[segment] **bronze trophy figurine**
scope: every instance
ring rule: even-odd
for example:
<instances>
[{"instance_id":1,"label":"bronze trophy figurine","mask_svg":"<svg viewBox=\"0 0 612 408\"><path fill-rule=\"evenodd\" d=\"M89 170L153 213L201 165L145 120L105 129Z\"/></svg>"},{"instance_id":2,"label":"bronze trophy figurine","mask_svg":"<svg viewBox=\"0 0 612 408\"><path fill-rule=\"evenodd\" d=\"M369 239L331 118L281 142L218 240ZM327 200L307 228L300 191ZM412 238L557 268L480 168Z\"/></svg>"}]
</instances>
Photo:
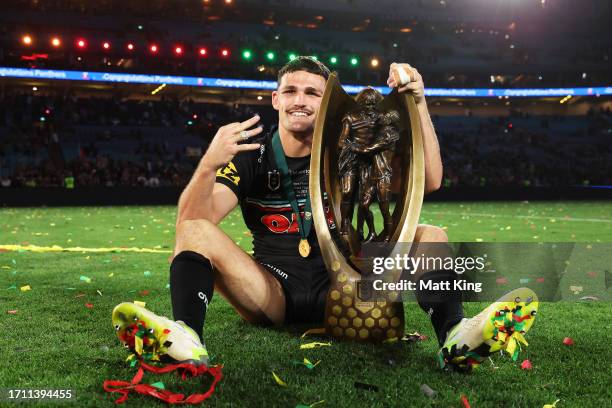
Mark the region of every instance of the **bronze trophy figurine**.
<instances>
[{"instance_id":1,"label":"bronze trophy figurine","mask_svg":"<svg viewBox=\"0 0 612 408\"><path fill-rule=\"evenodd\" d=\"M402 303L397 292L387 293L385 299L371 299L368 285L357 284L365 277L372 275L373 259L363 256L362 244L371 241L386 243L387 252L384 256L393 256L401 251L405 252L414 238L424 195L424 156L420 122L413 97L393 91L385 97L373 88L365 88L353 99L342 88L336 75L332 74L328 79L315 126L310 168L310 195L314 223L320 248L331 282L327 300L325 322L326 332L338 338L362 341L382 341L386 339L403 337L404 315ZM377 234L371 205L376 197L383 220L383 228ZM324 211L326 205L331 207L335 224L340 226L339 234L329 230ZM386 281L399 281L402 270L391 270L383 276ZM397 185L396 204L391 214L390 206L392 187ZM357 206L357 230L352 223L355 203ZM364 222L369 232L364 236ZM327 192L327 204L322 199Z\"/></svg>"}]
</instances>

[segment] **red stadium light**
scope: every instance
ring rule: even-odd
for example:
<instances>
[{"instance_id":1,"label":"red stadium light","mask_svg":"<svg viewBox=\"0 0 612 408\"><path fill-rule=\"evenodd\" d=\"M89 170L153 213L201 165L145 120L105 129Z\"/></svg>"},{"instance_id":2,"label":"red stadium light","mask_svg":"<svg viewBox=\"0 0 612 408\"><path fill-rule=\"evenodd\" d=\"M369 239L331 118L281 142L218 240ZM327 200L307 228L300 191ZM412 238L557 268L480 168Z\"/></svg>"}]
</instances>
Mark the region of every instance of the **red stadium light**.
<instances>
[{"instance_id":1,"label":"red stadium light","mask_svg":"<svg viewBox=\"0 0 612 408\"><path fill-rule=\"evenodd\" d=\"M158 51L158 46L154 44L151 44L149 48L150 52L153 53L157 53Z\"/></svg>"},{"instance_id":2,"label":"red stadium light","mask_svg":"<svg viewBox=\"0 0 612 408\"><path fill-rule=\"evenodd\" d=\"M228 49L225 48L221 50L221 56L226 57L227 57L231 54L230 53L229 49Z\"/></svg>"},{"instance_id":3,"label":"red stadium light","mask_svg":"<svg viewBox=\"0 0 612 408\"><path fill-rule=\"evenodd\" d=\"M83 39L78 39L76 43L77 47L82 49L86 47L87 44L85 40Z\"/></svg>"},{"instance_id":4,"label":"red stadium light","mask_svg":"<svg viewBox=\"0 0 612 408\"><path fill-rule=\"evenodd\" d=\"M59 47L61 45L61 41L60 38L56 37L53 37L51 40L51 45L55 47Z\"/></svg>"},{"instance_id":5,"label":"red stadium light","mask_svg":"<svg viewBox=\"0 0 612 408\"><path fill-rule=\"evenodd\" d=\"M183 48L180 46L176 46L174 50L175 54L180 55L182 55L183 51Z\"/></svg>"},{"instance_id":6,"label":"red stadium light","mask_svg":"<svg viewBox=\"0 0 612 408\"><path fill-rule=\"evenodd\" d=\"M128 43L127 45L127 49L130 51L132 51L134 49L134 45L132 43Z\"/></svg>"},{"instance_id":7,"label":"red stadium light","mask_svg":"<svg viewBox=\"0 0 612 408\"><path fill-rule=\"evenodd\" d=\"M206 48L200 48L199 51L199 55L201 56L205 56L207 55L207 51Z\"/></svg>"},{"instance_id":8,"label":"red stadium light","mask_svg":"<svg viewBox=\"0 0 612 408\"><path fill-rule=\"evenodd\" d=\"M106 50L110 49L110 43L106 41L104 43L103 41L102 47Z\"/></svg>"},{"instance_id":9,"label":"red stadium light","mask_svg":"<svg viewBox=\"0 0 612 408\"><path fill-rule=\"evenodd\" d=\"M31 36L29 35L26 35L22 36L22 43L25 45L31 45L33 41Z\"/></svg>"}]
</instances>

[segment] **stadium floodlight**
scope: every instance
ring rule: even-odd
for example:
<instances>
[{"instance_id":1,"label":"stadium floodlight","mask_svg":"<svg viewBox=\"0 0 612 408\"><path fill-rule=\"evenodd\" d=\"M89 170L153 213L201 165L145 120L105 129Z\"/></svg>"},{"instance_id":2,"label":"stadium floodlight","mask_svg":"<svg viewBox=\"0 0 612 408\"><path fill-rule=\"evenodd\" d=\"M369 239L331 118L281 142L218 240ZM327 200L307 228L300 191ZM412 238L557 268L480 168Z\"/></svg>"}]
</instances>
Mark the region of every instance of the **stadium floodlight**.
<instances>
[{"instance_id":1,"label":"stadium floodlight","mask_svg":"<svg viewBox=\"0 0 612 408\"><path fill-rule=\"evenodd\" d=\"M272 51L268 52L267 51L266 57L269 61L273 61L275 59L275 55L274 52L270 52Z\"/></svg>"},{"instance_id":2,"label":"stadium floodlight","mask_svg":"<svg viewBox=\"0 0 612 408\"><path fill-rule=\"evenodd\" d=\"M334 65L337 64L338 60L339 59L335 56L332 56L330 59L330 63Z\"/></svg>"},{"instance_id":3,"label":"stadium floodlight","mask_svg":"<svg viewBox=\"0 0 612 408\"><path fill-rule=\"evenodd\" d=\"M110 49L110 45L111 46L109 42L108 41L104 41L106 42L103 42L102 47L106 50Z\"/></svg>"},{"instance_id":4,"label":"stadium floodlight","mask_svg":"<svg viewBox=\"0 0 612 408\"><path fill-rule=\"evenodd\" d=\"M29 35L26 35L22 36L22 43L25 45L31 45L33 41L31 36Z\"/></svg>"},{"instance_id":5,"label":"stadium floodlight","mask_svg":"<svg viewBox=\"0 0 612 408\"><path fill-rule=\"evenodd\" d=\"M199 55L202 56L206 56L207 54L207 49L203 47L202 46L199 50Z\"/></svg>"},{"instance_id":6,"label":"stadium floodlight","mask_svg":"<svg viewBox=\"0 0 612 408\"><path fill-rule=\"evenodd\" d=\"M76 43L77 47L82 49L86 48L87 43L86 42L84 39L78 39Z\"/></svg>"},{"instance_id":7,"label":"stadium floodlight","mask_svg":"<svg viewBox=\"0 0 612 408\"><path fill-rule=\"evenodd\" d=\"M183 51L183 48L180 46L176 46L174 50L175 54L178 55L182 55Z\"/></svg>"},{"instance_id":8,"label":"stadium floodlight","mask_svg":"<svg viewBox=\"0 0 612 408\"><path fill-rule=\"evenodd\" d=\"M350 60L350 64L353 66L357 66L359 62L357 58L353 57Z\"/></svg>"},{"instance_id":9,"label":"stadium floodlight","mask_svg":"<svg viewBox=\"0 0 612 408\"><path fill-rule=\"evenodd\" d=\"M230 53L229 49L225 48L223 48L220 53L221 53L222 58L223 57L227 57L231 54Z\"/></svg>"},{"instance_id":10,"label":"stadium floodlight","mask_svg":"<svg viewBox=\"0 0 612 408\"><path fill-rule=\"evenodd\" d=\"M128 43L127 45L127 49L130 51L132 51L134 48L134 44L132 43Z\"/></svg>"},{"instance_id":11,"label":"stadium floodlight","mask_svg":"<svg viewBox=\"0 0 612 408\"><path fill-rule=\"evenodd\" d=\"M290 53L289 56L288 55L290 61L291 61L297 58L297 55L294 53Z\"/></svg>"},{"instance_id":12,"label":"stadium floodlight","mask_svg":"<svg viewBox=\"0 0 612 408\"><path fill-rule=\"evenodd\" d=\"M151 44L149 48L150 52L153 53L157 53L159 49L157 45L155 44Z\"/></svg>"},{"instance_id":13,"label":"stadium floodlight","mask_svg":"<svg viewBox=\"0 0 612 408\"><path fill-rule=\"evenodd\" d=\"M252 52L249 50L247 49L243 51L242 54L243 59L248 60L250 60L252 57Z\"/></svg>"},{"instance_id":14,"label":"stadium floodlight","mask_svg":"<svg viewBox=\"0 0 612 408\"><path fill-rule=\"evenodd\" d=\"M61 41L59 37L53 37L51 40L51 45L55 47L59 47L61 45Z\"/></svg>"},{"instance_id":15,"label":"stadium floodlight","mask_svg":"<svg viewBox=\"0 0 612 408\"><path fill-rule=\"evenodd\" d=\"M376 58L372 58L370 62L371 66L374 68L378 67L379 65L379 60Z\"/></svg>"}]
</instances>

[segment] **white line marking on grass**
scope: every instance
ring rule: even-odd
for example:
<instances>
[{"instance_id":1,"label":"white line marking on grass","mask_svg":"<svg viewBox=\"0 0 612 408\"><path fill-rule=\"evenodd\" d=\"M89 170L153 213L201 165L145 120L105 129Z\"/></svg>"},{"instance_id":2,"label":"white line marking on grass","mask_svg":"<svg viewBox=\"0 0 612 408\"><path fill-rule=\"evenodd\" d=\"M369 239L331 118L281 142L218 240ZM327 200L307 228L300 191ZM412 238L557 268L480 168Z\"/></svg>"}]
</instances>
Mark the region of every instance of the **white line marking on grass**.
<instances>
[{"instance_id":1,"label":"white line marking on grass","mask_svg":"<svg viewBox=\"0 0 612 408\"><path fill-rule=\"evenodd\" d=\"M531 215L527 216L523 215L499 214L475 213L455 213L451 211L443 212L445 211L434 211L422 210L422 214L450 215L471 216L480 217L503 218L537 219L548 220L562 221L583 222L595 222L612 223L612 219L584 218L573 217L569 218L552 216L541 216Z\"/></svg>"}]
</instances>

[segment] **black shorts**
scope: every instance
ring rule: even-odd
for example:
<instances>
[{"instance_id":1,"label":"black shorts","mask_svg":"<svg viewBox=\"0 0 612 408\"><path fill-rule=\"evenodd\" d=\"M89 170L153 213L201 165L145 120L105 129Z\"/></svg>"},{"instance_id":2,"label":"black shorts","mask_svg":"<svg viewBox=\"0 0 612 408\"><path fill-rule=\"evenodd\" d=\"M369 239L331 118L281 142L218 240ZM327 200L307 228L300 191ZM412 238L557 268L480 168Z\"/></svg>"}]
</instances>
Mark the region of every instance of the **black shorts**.
<instances>
[{"instance_id":1,"label":"black shorts","mask_svg":"<svg viewBox=\"0 0 612 408\"><path fill-rule=\"evenodd\" d=\"M280 283L283 289L286 299L285 324L300 323L314 323L323 324L328 290L330 283L327 271L323 265L314 268L298 265L287 265L280 263L273 264L264 262L260 262Z\"/></svg>"}]
</instances>

